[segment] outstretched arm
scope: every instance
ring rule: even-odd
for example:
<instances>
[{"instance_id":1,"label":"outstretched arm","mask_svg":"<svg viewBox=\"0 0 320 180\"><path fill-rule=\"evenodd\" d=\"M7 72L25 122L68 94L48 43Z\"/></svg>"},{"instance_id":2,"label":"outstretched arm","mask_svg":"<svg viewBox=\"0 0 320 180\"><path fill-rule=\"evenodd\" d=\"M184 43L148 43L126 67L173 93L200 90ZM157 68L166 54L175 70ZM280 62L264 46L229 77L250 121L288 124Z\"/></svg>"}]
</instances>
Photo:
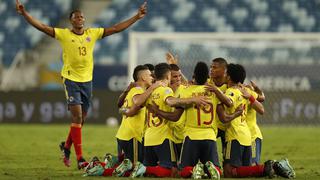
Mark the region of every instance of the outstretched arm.
<instances>
[{"instance_id":1,"label":"outstretched arm","mask_svg":"<svg viewBox=\"0 0 320 180\"><path fill-rule=\"evenodd\" d=\"M16 0L16 11L25 18L27 22L37 29L54 38L55 34L54 32L54 28L49 26L42 23L38 20L34 18L26 11L24 7L20 2L19 0Z\"/></svg>"},{"instance_id":2,"label":"outstretched arm","mask_svg":"<svg viewBox=\"0 0 320 180\"><path fill-rule=\"evenodd\" d=\"M140 19L141 19L146 15L147 11L147 2L144 2L143 5L141 5L136 15L127 20L126 20L115 25L109 28L105 28L104 31L103 37L105 37L122 31L126 29L132 25L133 24Z\"/></svg>"}]
</instances>

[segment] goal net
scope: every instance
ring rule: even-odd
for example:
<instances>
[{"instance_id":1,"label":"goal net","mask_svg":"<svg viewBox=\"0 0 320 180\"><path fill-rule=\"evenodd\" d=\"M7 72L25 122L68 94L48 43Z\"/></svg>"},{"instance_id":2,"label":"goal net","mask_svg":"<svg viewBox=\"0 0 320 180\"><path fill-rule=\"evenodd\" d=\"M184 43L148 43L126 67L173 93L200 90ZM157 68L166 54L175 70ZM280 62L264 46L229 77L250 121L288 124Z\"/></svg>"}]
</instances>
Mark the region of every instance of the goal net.
<instances>
[{"instance_id":1,"label":"goal net","mask_svg":"<svg viewBox=\"0 0 320 180\"><path fill-rule=\"evenodd\" d=\"M165 62L165 55L168 51L179 57L179 65L186 77L190 79L192 76L194 66L199 61L205 62L210 66L211 60L217 57L223 57L230 63L238 63L244 65L247 71L247 81L252 80L256 82L267 94L267 99L265 103L265 107L267 111L266 115L259 117L267 123L320 123L320 95L316 101L312 94L320 89L320 78L318 73L320 65L320 38L319 34L296 33L191 33L157 33L131 32L129 39L129 52L128 75L131 80L132 78L133 69L137 65L149 63L154 64Z\"/></svg>"}]
</instances>

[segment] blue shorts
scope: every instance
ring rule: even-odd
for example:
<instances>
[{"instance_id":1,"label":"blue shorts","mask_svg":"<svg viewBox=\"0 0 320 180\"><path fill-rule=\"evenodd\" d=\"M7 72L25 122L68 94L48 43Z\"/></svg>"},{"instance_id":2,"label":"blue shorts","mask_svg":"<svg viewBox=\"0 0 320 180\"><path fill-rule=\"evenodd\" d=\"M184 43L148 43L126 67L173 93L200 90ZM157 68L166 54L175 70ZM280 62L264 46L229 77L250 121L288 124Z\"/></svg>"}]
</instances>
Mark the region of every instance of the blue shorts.
<instances>
[{"instance_id":1,"label":"blue shorts","mask_svg":"<svg viewBox=\"0 0 320 180\"><path fill-rule=\"evenodd\" d=\"M244 146L240 144L237 140L233 140L228 142L227 141L226 152L225 156L224 164L230 164L235 167L244 166L251 166L251 162L252 154L251 146Z\"/></svg>"},{"instance_id":2,"label":"blue shorts","mask_svg":"<svg viewBox=\"0 0 320 180\"><path fill-rule=\"evenodd\" d=\"M255 141L252 142L252 163L259 164L260 162L261 155L262 145L262 139L258 138L256 138Z\"/></svg>"},{"instance_id":3,"label":"blue shorts","mask_svg":"<svg viewBox=\"0 0 320 180\"><path fill-rule=\"evenodd\" d=\"M138 141L137 139L133 138L128 141L117 139L118 147L118 155L124 153L124 158L130 159L132 163L133 162L134 163L138 161L141 162L143 162L143 144Z\"/></svg>"},{"instance_id":4,"label":"blue shorts","mask_svg":"<svg viewBox=\"0 0 320 180\"><path fill-rule=\"evenodd\" d=\"M152 146L144 146L144 160L143 164L146 166L155 166L159 165L159 166L167 168L171 168L176 166L176 154L174 146L172 141L167 139L160 145Z\"/></svg>"},{"instance_id":5,"label":"blue shorts","mask_svg":"<svg viewBox=\"0 0 320 180\"><path fill-rule=\"evenodd\" d=\"M67 102L68 105L81 105L82 107L82 111L87 113L90 106L92 95L92 81L86 82L76 82L63 78L65 90Z\"/></svg>"},{"instance_id":6,"label":"blue shorts","mask_svg":"<svg viewBox=\"0 0 320 180\"><path fill-rule=\"evenodd\" d=\"M198 162L199 159L204 165L207 161L210 161L216 166L220 167L217 150L216 142L212 140L191 140L187 135L184 140L181 155L181 164L182 168L186 167L187 166L195 166Z\"/></svg>"}]
</instances>

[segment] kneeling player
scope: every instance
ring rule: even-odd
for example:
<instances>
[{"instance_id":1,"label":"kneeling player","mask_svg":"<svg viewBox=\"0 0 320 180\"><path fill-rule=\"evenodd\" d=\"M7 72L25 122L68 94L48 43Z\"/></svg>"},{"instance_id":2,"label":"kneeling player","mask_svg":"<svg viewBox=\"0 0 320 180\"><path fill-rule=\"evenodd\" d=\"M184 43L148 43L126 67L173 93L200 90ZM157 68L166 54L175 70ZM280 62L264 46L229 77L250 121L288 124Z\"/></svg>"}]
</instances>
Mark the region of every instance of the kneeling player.
<instances>
[{"instance_id":1,"label":"kneeling player","mask_svg":"<svg viewBox=\"0 0 320 180\"><path fill-rule=\"evenodd\" d=\"M246 121L246 109L248 98L251 106L260 113L264 112L262 104L255 100L255 98L245 91L239 84L243 83L246 76L246 73L244 67L238 64L229 64L227 68L228 90L227 88L226 94L231 101L231 103L225 105L225 113L220 109L224 107L219 105L217 109L220 120L227 123L226 138L227 143L224 164L224 176L228 178L238 178L254 176L255 177L268 176L271 178L275 176L275 173L281 176L289 178L294 177L295 174L292 168L289 164L287 160L282 160L275 162L270 160L265 162L264 165L251 166L251 136L249 128ZM226 114L234 113L237 106L245 106L244 112L241 116L229 121L223 116Z\"/></svg>"}]
</instances>

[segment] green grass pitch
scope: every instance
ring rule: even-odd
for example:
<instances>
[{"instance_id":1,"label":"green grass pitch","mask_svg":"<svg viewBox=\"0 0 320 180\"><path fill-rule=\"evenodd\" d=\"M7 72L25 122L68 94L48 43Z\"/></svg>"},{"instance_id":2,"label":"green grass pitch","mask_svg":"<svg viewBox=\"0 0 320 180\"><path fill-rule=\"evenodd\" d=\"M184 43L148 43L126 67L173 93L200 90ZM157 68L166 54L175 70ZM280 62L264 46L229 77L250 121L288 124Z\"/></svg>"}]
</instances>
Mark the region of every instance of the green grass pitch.
<instances>
[{"instance_id":1,"label":"green grass pitch","mask_svg":"<svg viewBox=\"0 0 320 180\"><path fill-rule=\"evenodd\" d=\"M61 154L58 148L59 142L65 140L69 128L67 124L63 125L32 125L0 124L0 180L11 179L38 179L42 180L59 179L98 179L106 177L81 177L82 172L76 169L76 164L73 147L72 150L72 166L69 168L65 167L60 159ZM278 159L286 156L296 171L297 179L320 179L320 144L319 140L320 134L320 127L300 126L264 126L262 130L264 137L263 144L262 161L269 159ZM103 125L85 125L83 131L83 146L84 156L88 158L96 155L102 158L106 152L116 153L116 142L115 138L116 128L110 128ZM220 144L218 144L219 151L220 153Z\"/></svg>"}]
</instances>

